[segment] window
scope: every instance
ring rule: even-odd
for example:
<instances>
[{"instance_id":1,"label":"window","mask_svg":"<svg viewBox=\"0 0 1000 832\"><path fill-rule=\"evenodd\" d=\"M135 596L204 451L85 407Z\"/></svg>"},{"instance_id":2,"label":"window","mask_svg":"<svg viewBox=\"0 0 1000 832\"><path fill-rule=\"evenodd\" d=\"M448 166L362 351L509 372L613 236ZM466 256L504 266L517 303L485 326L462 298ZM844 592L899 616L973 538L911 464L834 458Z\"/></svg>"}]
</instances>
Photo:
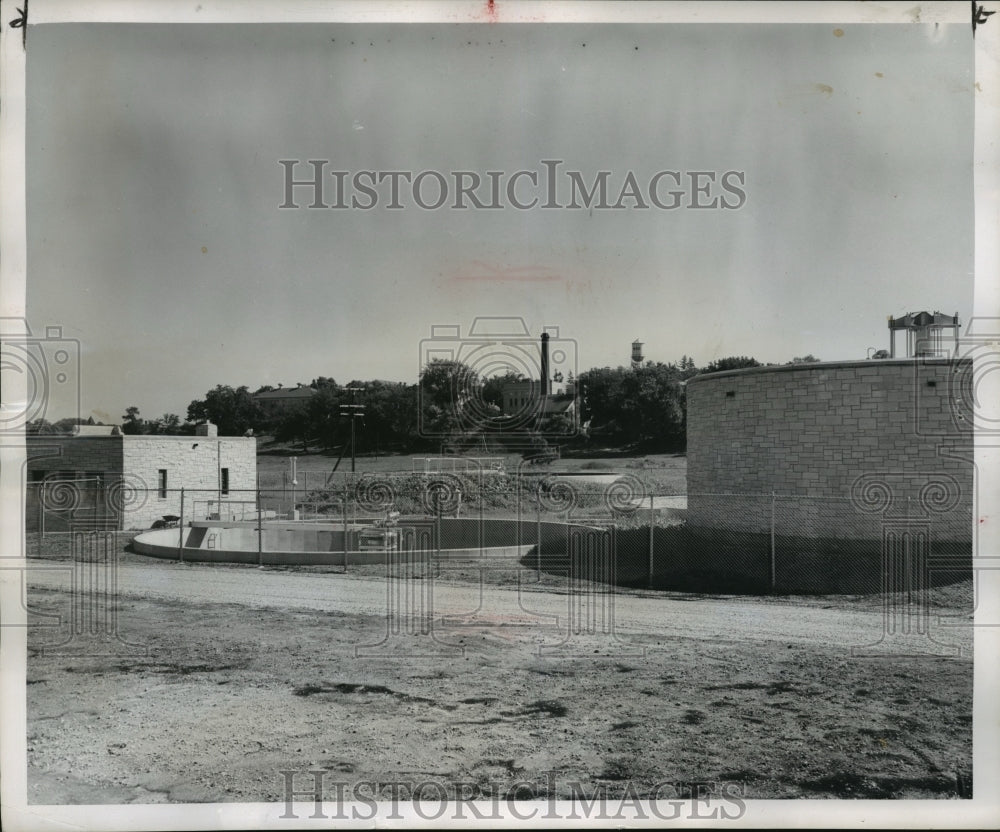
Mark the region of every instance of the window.
<instances>
[{"instance_id":1,"label":"window","mask_svg":"<svg viewBox=\"0 0 1000 832\"><path fill-rule=\"evenodd\" d=\"M167 469L158 469L158 497L162 499L166 498L167 494Z\"/></svg>"},{"instance_id":2,"label":"window","mask_svg":"<svg viewBox=\"0 0 1000 832\"><path fill-rule=\"evenodd\" d=\"M220 489L222 495L228 495L230 487L229 468L223 467L220 472Z\"/></svg>"}]
</instances>

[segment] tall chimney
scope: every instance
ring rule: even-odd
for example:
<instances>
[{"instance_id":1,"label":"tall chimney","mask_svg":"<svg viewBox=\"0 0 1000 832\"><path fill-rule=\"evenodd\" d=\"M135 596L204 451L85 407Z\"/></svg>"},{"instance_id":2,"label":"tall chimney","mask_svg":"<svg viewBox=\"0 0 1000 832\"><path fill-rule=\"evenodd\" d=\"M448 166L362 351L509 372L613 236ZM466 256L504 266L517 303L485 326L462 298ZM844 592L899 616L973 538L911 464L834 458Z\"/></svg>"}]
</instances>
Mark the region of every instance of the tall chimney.
<instances>
[{"instance_id":1,"label":"tall chimney","mask_svg":"<svg viewBox=\"0 0 1000 832\"><path fill-rule=\"evenodd\" d=\"M549 393L549 346L548 348L549 334L544 331L541 336L541 373L540 396L545 398Z\"/></svg>"}]
</instances>

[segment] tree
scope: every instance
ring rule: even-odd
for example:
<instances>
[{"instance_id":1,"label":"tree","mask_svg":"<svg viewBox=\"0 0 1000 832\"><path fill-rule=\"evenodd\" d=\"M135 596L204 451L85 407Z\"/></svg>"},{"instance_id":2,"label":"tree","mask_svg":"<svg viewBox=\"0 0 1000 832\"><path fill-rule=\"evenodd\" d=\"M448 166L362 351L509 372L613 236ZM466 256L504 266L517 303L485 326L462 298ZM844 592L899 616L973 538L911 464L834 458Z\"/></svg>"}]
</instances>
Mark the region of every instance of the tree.
<instances>
[{"instance_id":1,"label":"tree","mask_svg":"<svg viewBox=\"0 0 1000 832\"><path fill-rule=\"evenodd\" d=\"M706 373L755 367L762 366L759 361L751 357L743 356L734 356L718 359L712 362L701 371Z\"/></svg>"},{"instance_id":2,"label":"tree","mask_svg":"<svg viewBox=\"0 0 1000 832\"><path fill-rule=\"evenodd\" d=\"M352 382L351 386L363 386L363 392L358 395L358 403L365 405L363 436L358 437L360 446L368 448L383 447L388 443L403 443L408 445L417 432L417 391L415 386L401 383L376 380L369 382Z\"/></svg>"},{"instance_id":3,"label":"tree","mask_svg":"<svg viewBox=\"0 0 1000 832\"><path fill-rule=\"evenodd\" d=\"M643 366L625 374L623 381L619 423L626 436L636 441L651 443L661 447L675 447L684 440L684 416L681 397L680 372L677 367L668 364L649 362Z\"/></svg>"},{"instance_id":4,"label":"tree","mask_svg":"<svg viewBox=\"0 0 1000 832\"><path fill-rule=\"evenodd\" d=\"M177 435L182 433L181 421L179 415L170 413L166 413L162 417L150 421L146 423L146 433L156 435Z\"/></svg>"},{"instance_id":5,"label":"tree","mask_svg":"<svg viewBox=\"0 0 1000 832\"><path fill-rule=\"evenodd\" d=\"M598 434L602 433L614 436L620 434L620 427L618 421L624 376L627 371L622 368L612 369L608 367L591 369L580 374L578 381L578 386L581 392L582 420L591 423L591 432Z\"/></svg>"},{"instance_id":6,"label":"tree","mask_svg":"<svg viewBox=\"0 0 1000 832\"><path fill-rule=\"evenodd\" d=\"M140 412L138 407L134 406L128 406L122 418L122 433L129 435L137 435L144 432L144 421L140 417Z\"/></svg>"},{"instance_id":7,"label":"tree","mask_svg":"<svg viewBox=\"0 0 1000 832\"><path fill-rule=\"evenodd\" d=\"M815 357L811 354L800 357L794 357L791 361L787 363L791 364L819 363L821 359Z\"/></svg>"},{"instance_id":8,"label":"tree","mask_svg":"<svg viewBox=\"0 0 1000 832\"><path fill-rule=\"evenodd\" d=\"M422 370L419 383L420 405L420 432L426 435L442 436L460 434L468 425L463 424L462 415L468 401L479 393L480 382L477 373L461 361L445 359L433 359Z\"/></svg>"},{"instance_id":9,"label":"tree","mask_svg":"<svg viewBox=\"0 0 1000 832\"><path fill-rule=\"evenodd\" d=\"M258 426L262 417L259 409L247 387L234 388L230 386L218 385L212 390L208 391L204 399L192 401L187 410L187 419L192 422L211 421L218 426L219 435L228 436L241 436L249 429Z\"/></svg>"},{"instance_id":10,"label":"tree","mask_svg":"<svg viewBox=\"0 0 1000 832\"><path fill-rule=\"evenodd\" d=\"M682 379L686 380L699 372L692 357L685 355L683 355L678 366Z\"/></svg>"},{"instance_id":11,"label":"tree","mask_svg":"<svg viewBox=\"0 0 1000 832\"><path fill-rule=\"evenodd\" d=\"M684 398L681 383L681 372L676 366L657 362L649 362L638 368L599 368L582 373L579 380L583 394L583 420L589 420L591 433L629 443L640 442L666 448L682 446L684 441Z\"/></svg>"},{"instance_id":12,"label":"tree","mask_svg":"<svg viewBox=\"0 0 1000 832\"><path fill-rule=\"evenodd\" d=\"M304 454L309 452L309 440L313 434L313 428L309 412L305 404L297 404L282 414L274 426L274 438L280 442L301 442Z\"/></svg>"},{"instance_id":13,"label":"tree","mask_svg":"<svg viewBox=\"0 0 1000 832\"><path fill-rule=\"evenodd\" d=\"M172 413L165 413L161 420L164 428L164 432L170 434L176 433L180 429L181 421L179 415Z\"/></svg>"},{"instance_id":14,"label":"tree","mask_svg":"<svg viewBox=\"0 0 1000 832\"><path fill-rule=\"evenodd\" d=\"M317 392L309 399L305 406L308 434L324 447L329 448L343 444L340 415L340 405L346 402L344 391L335 385L323 384L316 388Z\"/></svg>"}]
</instances>

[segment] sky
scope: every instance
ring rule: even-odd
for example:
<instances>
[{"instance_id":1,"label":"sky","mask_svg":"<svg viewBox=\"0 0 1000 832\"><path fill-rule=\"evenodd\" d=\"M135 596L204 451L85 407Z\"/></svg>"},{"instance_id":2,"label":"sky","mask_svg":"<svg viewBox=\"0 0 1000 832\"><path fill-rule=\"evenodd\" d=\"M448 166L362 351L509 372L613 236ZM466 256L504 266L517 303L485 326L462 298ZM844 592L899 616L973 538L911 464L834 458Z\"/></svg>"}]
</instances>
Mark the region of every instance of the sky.
<instances>
[{"instance_id":1,"label":"sky","mask_svg":"<svg viewBox=\"0 0 1000 832\"><path fill-rule=\"evenodd\" d=\"M477 316L521 318L533 342L544 327L555 328L576 370L627 364L633 339L644 341L646 358L667 362L691 355L699 365L734 354L780 363L808 353L825 360L859 359L888 345L887 317L925 309L969 318L972 312L973 224L972 184L973 46L968 24L849 25L313 24L274 25L54 24L33 27L27 68L28 320L35 333L57 324L79 348L81 415L114 422L133 404L148 418L178 412L215 385L290 385L318 377L415 381L430 350L466 337ZM296 178L310 176L310 159L326 160L326 171L413 172L498 172L534 171L544 183L546 160L559 160L559 204L570 203L568 171L577 171L588 187L605 170L611 204L631 172L643 190L659 171L715 172L707 201L721 197L740 207L691 208L690 188L677 209L641 208L630 198L619 208L455 208L423 209L403 182L400 210L390 209L386 183L375 208L309 209L309 189L294 190L300 209L285 209L284 160L301 160ZM718 184L726 171L739 172L744 201ZM546 193L523 176L514 195L526 202ZM72 394L52 401L47 417L73 415ZM436 181L425 176L424 203L437 197ZM334 178L327 176L325 201L335 202Z\"/></svg>"}]
</instances>

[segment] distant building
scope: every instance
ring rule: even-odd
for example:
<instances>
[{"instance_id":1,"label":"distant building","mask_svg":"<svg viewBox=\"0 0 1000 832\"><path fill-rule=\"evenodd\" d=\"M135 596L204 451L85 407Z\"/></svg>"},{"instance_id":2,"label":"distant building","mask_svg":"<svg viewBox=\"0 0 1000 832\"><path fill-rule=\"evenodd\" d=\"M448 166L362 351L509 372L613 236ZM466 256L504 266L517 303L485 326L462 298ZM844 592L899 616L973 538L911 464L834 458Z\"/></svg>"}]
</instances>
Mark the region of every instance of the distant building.
<instances>
[{"instance_id":1,"label":"distant building","mask_svg":"<svg viewBox=\"0 0 1000 832\"><path fill-rule=\"evenodd\" d=\"M538 380L523 380L506 383L502 389L502 414L507 415L513 415L526 409L539 399L540 387Z\"/></svg>"},{"instance_id":2,"label":"distant building","mask_svg":"<svg viewBox=\"0 0 1000 832\"><path fill-rule=\"evenodd\" d=\"M506 416L513 416L521 413L532 412L539 408L542 415L550 415L560 413L570 414L575 412L575 382L560 384L550 384L550 392L542 398L540 382L535 380L523 380L505 384L502 389L502 413Z\"/></svg>"},{"instance_id":3,"label":"distant building","mask_svg":"<svg viewBox=\"0 0 1000 832\"><path fill-rule=\"evenodd\" d=\"M280 388L253 394L253 400L259 406L264 417L269 419L279 417L289 412L299 406L307 403L316 394L316 390L312 387L300 384L293 388Z\"/></svg>"},{"instance_id":4,"label":"distant building","mask_svg":"<svg viewBox=\"0 0 1000 832\"><path fill-rule=\"evenodd\" d=\"M181 516L181 489L185 489L184 502L185 516L219 514L224 518L243 513L245 507L255 501L256 477L256 438L218 436L215 424L201 424L195 436L124 435L114 426L84 426L74 435L33 435L26 437L27 453L26 530L68 531L92 529L146 529L166 515Z\"/></svg>"},{"instance_id":5,"label":"distant building","mask_svg":"<svg viewBox=\"0 0 1000 832\"><path fill-rule=\"evenodd\" d=\"M575 381L571 380L564 382L559 372L552 378L549 368L549 336L544 332L541 337L540 356L540 378L513 381L504 385L501 392L501 408L503 416L519 416L529 414L547 416L562 414L572 417L576 411Z\"/></svg>"}]
</instances>

